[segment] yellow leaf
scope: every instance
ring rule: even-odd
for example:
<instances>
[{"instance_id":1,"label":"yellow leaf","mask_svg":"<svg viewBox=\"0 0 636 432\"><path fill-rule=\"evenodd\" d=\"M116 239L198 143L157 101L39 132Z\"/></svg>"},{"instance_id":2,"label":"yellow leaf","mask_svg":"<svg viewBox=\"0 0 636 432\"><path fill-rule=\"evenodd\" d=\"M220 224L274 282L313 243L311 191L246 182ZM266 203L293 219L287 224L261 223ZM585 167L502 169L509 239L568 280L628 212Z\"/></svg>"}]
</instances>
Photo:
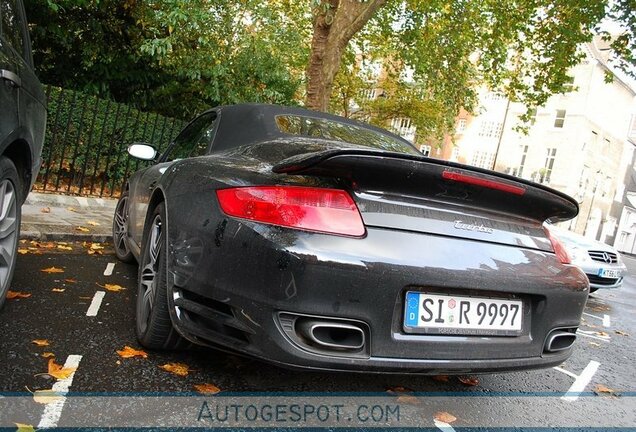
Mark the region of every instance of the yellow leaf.
<instances>
[{"instance_id":1,"label":"yellow leaf","mask_svg":"<svg viewBox=\"0 0 636 432\"><path fill-rule=\"evenodd\" d=\"M479 379L475 377L469 377L459 376L458 379L461 383L467 386L477 386L479 383Z\"/></svg>"},{"instance_id":2,"label":"yellow leaf","mask_svg":"<svg viewBox=\"0 0 636 432\"><path fill-rule=\"evenodd\" d=\"M49 273L49 274L54 273L63 273L64 271L63 269L57 268L53 266L45 269L41 269L42 272Z\"/></svg>"},{"instance_id":3,"label":"yellow leaf","mask_svg":"<svg viewBox=\"0 0 636 432\"><path fill-rule=\"evenodd\" d=\"M50 213L51 211L50 207L44 207L43 209L42 207L40 211L43 213Z\"/></svg>"},{"instance_id":4,"label":"yellow leaf","mask_svg":"<svg viewBox=\"0 0 636 432\"><path fill-rule=\"evenodd\" d=\"M60 293L65 291L65 289L61 288L53 288L51 291L53 292Z\"/></svg>"},{"instance_id":5,"label":"yellow leaf","mask_svg":"<svg viewBox=\"0 0 636 432\"><path fill-rule=\"evenodd\" d=\"M80 226L76 227L76 230L82 232L89 232L91 231L87 228Z\"/></svg>"},{"instance_id":6,"label":"yellow leaf","mask_svg":"<svg viewBox=\"0 0 636 432\"><path fill-rule=\"evenodd\" d=\"M47 390L38 390L33 393L33 398L36 403L47 404L55 402L62 399L61 395L51 389Z\"/></svg>"},{"instance_id":7,"label":"yellow leaf","mask_svg":"<svg viewBox=\"0 0 636 432\"><path fill-rule=\"evenodd\" d=\"M54 377L59 380L68 378L72 374L74 373L77 368L76 367L70 368L65 368L60 365L55 363L55 359L51 358L48 363L48 374Z\"/></svg>"},{"instance_id":8,"label":"yellow leaf","mask_svg":"<svg viewBox=\"0 0 636 432\"><path fill-rule=\"evenodd\" d=\"M49 341L45 339L35 339L37 340L32 340L32 343L40 347L49 346Z\"/></svg>"},{"instance_id":9,"label":"yellow leaf","mask_svg":"<svg viewBox=\"0 0 636 432\"><path fill-rule=\"evenodd\" d=\"M17 428L16 432L35 432L35 430L33 426L31 425L19 423L13 423L15 424Z\"/></svg>"},{"instance_id":10,"label":"yellow leaf","mask_svg":"<svg viewBox=\"0 0 636 432\"><path fill-rule=\"evenodd\" d=\"M187 376L189 373L189 366L185 364L181 363L168 363L163 365L159 366L161 369L179 376Z\"/></svg>"},{"instance_id":11,"label":"yellow leaf","mask_svg":"<svg viewBox=\"0 0 636 432\"><path fill-rule=\"evenodd\" d=\"M100 226L100 224L98 222L90 220L91 221L87 221L87 224L91 226Z\"/></svg>"},{"instance_id":12,"label":"yellow leaf","mask_svg":"<svg viewBox=\"0 0 636 432\"><path fill-rule=\"evenodd\" d=\"M137 350L129 346L125 346L122 350L118 350L116 351L120 357L125 358L129 358L138 357L147 358L148 356L146 352L141 350Z\"/></svg>"},{"instance_id":13,"label":"yellow leaf","mask_svg":"<svg viewBox=\"0 0 636 432\"><path fill-rule=\"evenodd\" d=\"M28 253L30 251L27 249L20 248L19 250L18 248L18 253L23 255Z\"/></svg>"},{"instance_id":14,"label":"yellow leaf","mask_svg":"<svg viewBox=\"0 0 636 432\"><path fill-rule=\"evenodd\" d=\"M598 395L603 394L608 394L615 395L616 391L601 384L597 384L594 389L593 391Z\"/></svg>"},{"instance_id":15,"label":"yellow leaf","mask_svg":"<svg viewBox=\"0 0 636 432\"><path fill-rule=\"evenodd\" d=\"M102 285L95 283L99 286L103 288L108 291L114 292L118 292L127 289L117 284L108 284Z\"/></svg>"},{"instance_id":16,"label":"yellow leaf","mask_svg":"<svg viewBox=\"0 0 636 432\"><path fill-rule=\"evenodd\" d=\"M47 358L55 357L55 354L51 352L45 352L41 354L42 357Z\"/></svg>"},{"instance_id":17,"label":"yellow leaf","mask_svg":"<svg viewBox=\"0 0 636 432\"><path fill-rule=\"evenodd\" d=\"M420 402L417 398L417 397L410 395L402 395L398 397L396 401L399 403L411 405L418 405L421 403Z\"/></svg>"},{"instance_id":18,"label":"yellow leaf","mask_svg":"<svg viewBox=\"0 0 636 432\"><path fill-rule=\"evenodd\" d=\"M73 284L78 282L76 281L78 280L73 279L64 279L64 282Z\"/></svg>"},{"instance_id":19,"label":"yellow leaf","mask_svg":"<svg viewBox=\"0 0 636 432\"><path fill-rule=\"evenodd\" d=\"M68 251L72 251L73 249L72 247L63 245L59 245L58 244L57 249Z\"/></svg>"},{"instance_id":20,"label":"yellow leaf","mask_svg":"<svg viewBox=\"0 0 636 432\"><path fill-rule=\"evenodd\" d=\"M103 250L104 248L103 246L98 243L92 243L90 247L91 250Z\"/></svg>"},{"instance_id":21,"label":"yellow leaf","mask_svg":"<svg viewBox=\"0 0 636 432\"><path fill-rule=\"evenodd\" d=\"M435 420L445 423L449 424L452 423L457 420L457 418L447 412L438 412L434 415Z\"/></svg>"},{"instance_id":22,"label":"yellow leaf","mask_svg":"<svg viewBox=\"0 0 636 432\"><path fill-rule=\"evenodd\" d=\"M8 289L6 296L6 298L10 300L15 299L29 298L32 294L31 293L17 292L9 290Z\"/></svg>"},{"instance_id":23,"label":"yellow leaf","mask_svg":"<svg viewBox=\"0 0 636 432\"><path fill-rule=\"evenodd\" d=\"M194 387L199 393L206 394L216 394L220 392L221 391L218 387L214 385L209 383L204 383L206 384L195 384Z\"/></svg>"},{"instance_id":24,"label":"yellow leaf","mask_svg":"<svg viewBox=\"0 0 636 432\"><path fill-rule=\"evenodd\" d=\"M73 207L67 207L67 210L71 212L77 212L77 210Z\"/></svg>"}]
</instances>

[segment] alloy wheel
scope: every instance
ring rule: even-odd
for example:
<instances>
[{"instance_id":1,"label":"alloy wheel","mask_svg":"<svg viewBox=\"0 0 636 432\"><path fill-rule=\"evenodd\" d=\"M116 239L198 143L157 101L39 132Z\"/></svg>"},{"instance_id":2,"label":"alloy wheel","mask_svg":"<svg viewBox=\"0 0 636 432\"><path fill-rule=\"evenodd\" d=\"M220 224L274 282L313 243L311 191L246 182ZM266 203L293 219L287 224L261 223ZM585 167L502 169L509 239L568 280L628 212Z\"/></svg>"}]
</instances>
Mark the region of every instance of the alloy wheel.
<instances>
[{"instance_id":1,"label":"alloy wheel","mask_svg":"<svg viewBox=\"0 0 636 432\"><path fill-rule=\"evenodd\" d=\"M157 214L152 223L148 234L147 247L147 253L145 253L139 282L139 289L137 303L137 314L140 327L141 333L146 333L152 313L157 286L160 278L158 274L163 245L162 225L161 216Z\"/></svg>"},{"instance_id":2,"label":"alloy wheel","mask_svg":"<svg viewBox=\"0 0 636 432\"><path fill-rule=\"evenodd\" d=\"M129 250L126 238L127 236L127 222L129 215L129 204L127 196L123 196L120 200L115 211L114 236L114 244L117 249L119 255L122 256L129 254Z\"/></svg>"},{"instance_id":3,"label":"alloy wheel","mask_svg":"<svg viewBox=\"0 0 636 432\"><path fill-rule=\"evenodd\" d=\"M18 234L17 211L18 213L15 187L11 181L5 179L0 184L0 293L4 293L8 287L7 287L16 252L16 245Z\"/></svg>"}]
</instances>

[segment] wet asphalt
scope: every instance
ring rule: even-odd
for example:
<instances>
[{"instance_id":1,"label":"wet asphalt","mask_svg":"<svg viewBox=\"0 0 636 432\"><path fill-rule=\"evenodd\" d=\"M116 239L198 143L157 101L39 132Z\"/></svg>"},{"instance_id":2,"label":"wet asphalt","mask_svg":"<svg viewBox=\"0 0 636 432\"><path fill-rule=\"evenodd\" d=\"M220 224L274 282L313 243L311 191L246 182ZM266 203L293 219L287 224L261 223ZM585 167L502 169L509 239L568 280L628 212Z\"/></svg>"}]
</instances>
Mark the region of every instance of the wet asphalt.
<instances>
[{"instance_id":1,"label":"wet asphalt","mask_svg":"<svg viewBox=\"0 0 636 432\"><path fill-rule=\"evenodd\" d=\"M434 392L438 394L495 394L501 392L551 393L568 391L578 375L593 361L599 363L598 368L583 390L590 393L600 385L626 395L636 390L636 259L624 258L629 272L622 289L598 292L590 296L581 328L586 334L578 338L573 355L559 369L551 369L479 376L479 385L466 386L453 376L446 382L423 376L309 372L284 369L268 364L204 348L178 352L148 351L148 358L121 359L116 352L127 345L140 349L134 334L134 313L137 266L117 262L112 254L87 255L85 248L77 248L72 252L49 252L20 255L11 290L31 294L29 298L8 300L0 313L0 392L5 394L50 389L56 380L45 374L48 360L42 353L52 353L61 365L70 354L83 356L72 383L71 392L151 392L174 393L193 392L195 384L212 383L224 392L347 392L382 393L400 386L416 392ZM623 413L607 413L607 404L599 403L596 411L593 399L588 398L579 415L590 420ZM95 317L85 315L97 290L102 291L105 284L118 285L126 289L116 292L107 291ZM191 370L187 376L181 377L162 370L158 366L173 362L186 363ZM496 405L485 397L482 407L477 400L476 412L487 420L497 418ZM506 408L521 419L541 415L518 404ZM50 345L40 348L31 342L35 339L46 339ZM45 273L40 270L52 267L63 269L64 273ZM104 276L108 263L116 263L111 276ZM578 410L574 402L570 408Z\"/></svg>"}]
</instances>

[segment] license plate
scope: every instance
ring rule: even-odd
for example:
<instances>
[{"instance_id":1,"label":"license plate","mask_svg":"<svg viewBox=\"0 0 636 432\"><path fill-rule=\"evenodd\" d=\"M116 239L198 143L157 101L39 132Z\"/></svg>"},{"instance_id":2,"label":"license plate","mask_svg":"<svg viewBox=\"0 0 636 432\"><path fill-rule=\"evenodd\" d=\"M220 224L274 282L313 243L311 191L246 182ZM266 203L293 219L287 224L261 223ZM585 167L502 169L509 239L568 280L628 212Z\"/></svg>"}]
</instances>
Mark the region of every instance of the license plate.
<instances>
[{"instance_id":1,"label":"license plate","mask_svg":"<svg viewBox=\"0 0 636 432\"><path fill-rule=\"evenodd\" d=\"M451 334L504 334L511 335L520 333L522 329L523 302L519 300L499 299L432 294L417 292L406 292L404 327L405 331L413 333Z\"/></svg>"},{"instance_id":2,"label":"license plate","mask_svg":"<svg viewBox=\"0 0 636 432\"><path fill-rule=\"evenodd\" d=\"M620 277L620 271L615 269L608 269L600 268L597 274L599 277L616 279Z\"/></svg>"}]
</instances>

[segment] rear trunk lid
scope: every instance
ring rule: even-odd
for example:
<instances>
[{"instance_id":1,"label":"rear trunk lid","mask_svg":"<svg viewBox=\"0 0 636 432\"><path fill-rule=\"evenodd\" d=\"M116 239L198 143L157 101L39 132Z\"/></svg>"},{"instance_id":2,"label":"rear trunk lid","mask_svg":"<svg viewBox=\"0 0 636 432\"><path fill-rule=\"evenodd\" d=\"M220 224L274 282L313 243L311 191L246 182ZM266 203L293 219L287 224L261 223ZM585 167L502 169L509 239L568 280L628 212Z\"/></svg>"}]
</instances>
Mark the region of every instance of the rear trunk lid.
<instances>
[{"instance_id":1,"label":"rear trunk lid","mask_svg":"<svg viewBox=\"0 0 636 432\"><path fill-rule=\"evenodd\" d=\"M469 239L548 251L552 251L552 246L543 229L544 220L566 220L577 216L579 206L574 199L562 193L544 186L492 171L414 155L362 149L331 149L322 151L300 154L287 158L273 167L273 171L281 174L326 177L333 179L352 192L367 227L373 227L402 230Z\"/></svg>"}]
</instances>

